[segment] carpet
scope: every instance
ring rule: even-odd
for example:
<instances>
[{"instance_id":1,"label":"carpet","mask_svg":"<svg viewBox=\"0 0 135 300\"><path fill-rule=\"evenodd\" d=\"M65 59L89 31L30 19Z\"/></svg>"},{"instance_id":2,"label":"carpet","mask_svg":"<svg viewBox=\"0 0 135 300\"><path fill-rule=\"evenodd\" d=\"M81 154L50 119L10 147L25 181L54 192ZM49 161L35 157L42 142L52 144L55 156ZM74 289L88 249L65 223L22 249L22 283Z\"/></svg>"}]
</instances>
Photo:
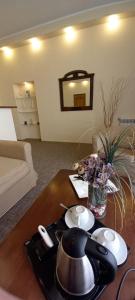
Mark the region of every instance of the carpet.
<instances>
[{"instance_id":1,"label":"carpet","mask_svg":"<svg viewBox=\"0 0 135 300\"><path fill-rule=\"evenodd\" d=\"M91 153L93 147L89 144L66 143L56 142L42 142L38 140L27 140L31 143L32 149L33 162L35 170L38 174L38 178L37 185L20 200L16 204L16 205L9 210L5 215L0 218L0 243L6 236L14 227L34 202L38 196L48 183L57 173L61 169L72 169L73 163L86 156Z\"/></svg>"}]
</instances>

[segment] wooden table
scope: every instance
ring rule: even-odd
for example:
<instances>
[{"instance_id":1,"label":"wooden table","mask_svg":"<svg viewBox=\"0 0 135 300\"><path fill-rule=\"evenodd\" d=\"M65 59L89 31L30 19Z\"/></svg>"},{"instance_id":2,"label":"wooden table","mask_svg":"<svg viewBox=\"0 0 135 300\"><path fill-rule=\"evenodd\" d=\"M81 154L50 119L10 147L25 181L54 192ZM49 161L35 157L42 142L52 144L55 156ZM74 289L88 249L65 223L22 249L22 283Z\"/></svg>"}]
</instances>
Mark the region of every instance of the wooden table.
<instances>
[{"instance_id":1,"label":"wooden table","mask_svg":"<svg viewBox=\"0 0 135 300\"><path fill-rule=\"evenodd\" d=\"M40 224L47 225L55 221L60 218L63 212L63 208L59 206L59 202L69 205L80 203L81 204L86 205L86 199L80 200L77 196L69 180L68 175L72 173L72 171L65 170L61 170L54 178L45 189L32 206L0 246L0 286L23 299L28 300L44 300L45 298L41 291L33 272L25 251L24 242L29 239L37 230L37 226ZM126 222L121 233L124 238L131 249L128 260L124 266L120 267L117 273L116 278L107 288L103 293L100 299L103 300L114 300L115 298L117 289L121 278L125 271L130 267L135 267L135 218L131 215L130 202L129 200L125 217ZM121 300L131 300L135 299L135 273L131 273L127 280L121 295ZM114 228L114 208L113 201L108 201L108 207L107 214L103 221L108 227ZM120 231L118 227L116 231Z\"/></svg>"}]
</instances>

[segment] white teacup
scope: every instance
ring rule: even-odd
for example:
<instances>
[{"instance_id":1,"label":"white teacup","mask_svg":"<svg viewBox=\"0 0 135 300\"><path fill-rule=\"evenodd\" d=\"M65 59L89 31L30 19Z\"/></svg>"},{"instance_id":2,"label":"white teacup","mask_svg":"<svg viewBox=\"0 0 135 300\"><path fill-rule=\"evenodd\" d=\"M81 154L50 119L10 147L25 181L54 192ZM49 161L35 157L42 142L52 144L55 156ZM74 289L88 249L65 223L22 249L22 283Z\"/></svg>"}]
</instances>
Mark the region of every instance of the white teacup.
<instances>
[{"instance_id":1,"label":"white teacup","mask_svg":"<svg viewBox=\"0 0 135 300\"><path fill-rule=\"evenodd\" d=\"M72 209L71 217L73 222L76 226L81 227L85 226L85 224L87 224L89 217L89 216L87 208L81 205L76 205L78 206L74 206Z\"/></svg>"},{"instance_id":2,"label":"white teacup","mask_svg":"<svg viewBox=\"0 0 135 300\"><path fill-rule=\"evenodd\" d=\"M96 241L107 248L108 249L115 255L119 252L120 248L120 242L118 236L116 232L110 229L104 229L102 230L101 231L96 238Z\"/></svg>"}]
</instances>

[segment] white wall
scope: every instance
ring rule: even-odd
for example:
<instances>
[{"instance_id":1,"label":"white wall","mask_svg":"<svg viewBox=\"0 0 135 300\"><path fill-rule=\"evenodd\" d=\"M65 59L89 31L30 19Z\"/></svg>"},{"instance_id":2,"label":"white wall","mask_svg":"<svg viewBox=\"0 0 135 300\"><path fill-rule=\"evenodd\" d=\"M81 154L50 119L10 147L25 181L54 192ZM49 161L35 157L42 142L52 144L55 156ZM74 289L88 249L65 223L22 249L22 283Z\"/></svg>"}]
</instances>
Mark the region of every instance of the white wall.
<instances>
[{"instance_id":1,"label":"white wall","mask_svg":"<svg viewBox=\"0 0 135 300\"><path fill-rule=\"evenodd\" d=\"M6 60L1 53L0 62L0 104L8 105L15 104L14 100L12 87L14 83L18 82L34 80L36 87L36 92L38 109L41 129L41 136L42 140L53 141L89 142L93 133L103 128L103 117L100 98L100 93L99 82L102 81L106 90L108 90L112 80L112 78L116 79L120 77L126 78L130 78L128 86L124 94L120 104L117 116L131 117L135 118L135 18L130 18L126 19L122 19L120 28L115 32L107 32L105 24L95 26L78 31L76 40L72 43L68 44L65 40L63 35L45 40L42 49L38 52L32 52L30 45L15 49L14 56L11 60ZM63 77L65 73L77 69L85 70L90 73L95 73L93 111L78 111L60 112L59 86L58 79Z\"/></svg>"}]
</instances>

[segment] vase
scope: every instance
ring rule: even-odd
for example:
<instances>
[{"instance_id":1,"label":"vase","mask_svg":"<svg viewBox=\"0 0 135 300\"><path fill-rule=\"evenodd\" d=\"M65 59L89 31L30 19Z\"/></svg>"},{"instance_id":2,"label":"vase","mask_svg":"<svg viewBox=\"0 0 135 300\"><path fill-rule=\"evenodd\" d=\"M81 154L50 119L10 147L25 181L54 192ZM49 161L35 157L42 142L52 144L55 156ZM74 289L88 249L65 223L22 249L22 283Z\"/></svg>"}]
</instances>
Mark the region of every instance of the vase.
<instances>
[{"instance_id":1,"label":"vase","mask_svg":"<svg viewBox=\"0 0 135 300\"><path fill-rule=\"evenodd\" d=\"M88 201L87 206L93 213L97 219L101 219L105 217L106 213L107 197L105 190L103 187L101 189L100 187L98 188L93 187L91 184L88 184Z\"/></svg>"}]
</instances>

